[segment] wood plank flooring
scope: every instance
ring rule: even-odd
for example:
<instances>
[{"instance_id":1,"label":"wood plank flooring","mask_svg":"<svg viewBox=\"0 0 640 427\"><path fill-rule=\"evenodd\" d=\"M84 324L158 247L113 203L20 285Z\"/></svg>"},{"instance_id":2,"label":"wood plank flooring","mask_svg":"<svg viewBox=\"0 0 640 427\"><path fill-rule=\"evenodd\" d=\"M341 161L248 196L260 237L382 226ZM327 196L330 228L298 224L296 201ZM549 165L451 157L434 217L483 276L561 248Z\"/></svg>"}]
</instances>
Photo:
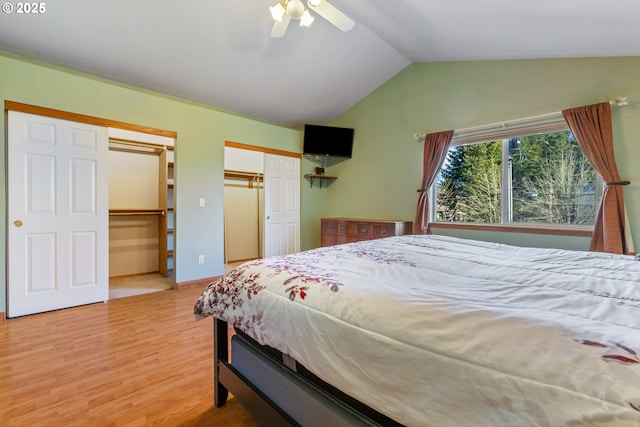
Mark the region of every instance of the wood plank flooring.
<instances>
[{"instance_id":1,"label":"wood plank flooring","mask_svg":"<svg viewBox=\"0 0 640 427\"><path fill-rule=\"evenodd\" d=\"M7 320L0 328L0 426L22 427L55 426L221 426L254 427L260 425L233 397L222 409L213 406L212 320L194 321L192 307L201 291L200 287L175 291L170 290L112 300L105 304L96 304Z\"/></svg>"}]
</instances>

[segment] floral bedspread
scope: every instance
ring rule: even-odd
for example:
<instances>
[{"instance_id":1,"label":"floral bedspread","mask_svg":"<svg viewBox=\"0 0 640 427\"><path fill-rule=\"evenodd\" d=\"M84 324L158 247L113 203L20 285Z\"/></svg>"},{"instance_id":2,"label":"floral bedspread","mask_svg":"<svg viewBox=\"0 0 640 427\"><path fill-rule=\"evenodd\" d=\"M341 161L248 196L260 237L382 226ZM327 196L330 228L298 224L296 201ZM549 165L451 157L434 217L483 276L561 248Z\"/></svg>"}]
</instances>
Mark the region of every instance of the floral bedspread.
<instances>
[{"instance_id":1,"label":"floral bedspread","mask_svg":"<svg viewBox=\"0 0 640 427\"><path fill-rule=\"evenodd\" d=\"M544 426L640 426L640 263L630 256L549 249L525 248L432 235L396 237L322 248L287 256L269 258L246 263L209 285L193 307L197 319L211 315L231 323L258 341L289 354L321 378L394 419L409 426L539 425Z\"/></svg>"}]
</instances>

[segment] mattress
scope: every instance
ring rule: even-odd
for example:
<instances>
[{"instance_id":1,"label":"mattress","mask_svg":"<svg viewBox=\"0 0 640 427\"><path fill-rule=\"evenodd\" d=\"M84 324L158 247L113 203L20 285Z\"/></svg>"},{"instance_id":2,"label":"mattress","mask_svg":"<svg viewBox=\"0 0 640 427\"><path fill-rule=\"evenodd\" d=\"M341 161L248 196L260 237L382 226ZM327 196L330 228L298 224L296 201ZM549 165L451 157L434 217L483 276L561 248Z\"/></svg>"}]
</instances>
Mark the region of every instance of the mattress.
<instances>
[{"instance_id":1,"label":"mattress","mask_svg":"<svg viewBox=\"0 0 640 427\"><path fill-rule=\"evenodd\" d=\"M207 287L194 306L197 319L211 315L231 323L258 342L290 355L320 378L399 423L411 426L557 426L584 425L622 427L640 425L640 263L630 256L553 249L525 248L432 235L411 235L333 246L245 263Z\"/></svg>"}]
</instances>

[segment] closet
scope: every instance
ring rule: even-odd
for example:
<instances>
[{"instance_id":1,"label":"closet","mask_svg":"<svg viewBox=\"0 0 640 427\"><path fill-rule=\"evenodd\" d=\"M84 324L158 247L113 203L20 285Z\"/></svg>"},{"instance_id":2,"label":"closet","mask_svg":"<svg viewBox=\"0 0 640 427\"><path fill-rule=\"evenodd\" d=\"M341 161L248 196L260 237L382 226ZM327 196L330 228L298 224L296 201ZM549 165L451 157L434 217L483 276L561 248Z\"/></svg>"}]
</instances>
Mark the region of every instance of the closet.
<instances>
[{"instance_id":1,"label":"closet","mask_svg":"<svg viewBox=\"0 0 640 427\"><path fill-rule=\"evenodd\" d=\"M158 273L165 277L171 276L173 272L174 242L174 230L175 214L174 209L173 146L149 142L138 141L110 136L109 145L109 280Z\"/></svg>"},{"instance_id":2,"label":"closet","mask_svg":"<svg viewBox=\"0 0 640 427\"><path fill-rule=\"evenodd\" d=\"M262 257L262 245L264 198L263 167L264 157L263 153L225 147L224 198L225 264L254 259Z\"/></svg>"},{"instance_id":3,"label":"closet","mask_svg":"<svg viewBox=\"0 0 640 427\"><path fill-rule=\"evenodd\" d=\"M224 168L225 172L224 200L225 222L225 263L229 263L298 252L300 247L300 154L286 151L253 146L225 140Z\"/></svg>"},{"instance_id":4,"label":"closet","mask_svg":"<svg viewBox=\"0 0 640 427\"><path fill-rule=\"evenodd\" d=\"M156 282L143 289L126 289L129 295L174 287L173 266L174 191L173 172L173 148L177 134L169 131L4 100L7 122L7 248L7 306L8 318L100 302L105 302L113 297L111 292L112 278L135 277L152 272Z\"/></svg>"}]
</instances>

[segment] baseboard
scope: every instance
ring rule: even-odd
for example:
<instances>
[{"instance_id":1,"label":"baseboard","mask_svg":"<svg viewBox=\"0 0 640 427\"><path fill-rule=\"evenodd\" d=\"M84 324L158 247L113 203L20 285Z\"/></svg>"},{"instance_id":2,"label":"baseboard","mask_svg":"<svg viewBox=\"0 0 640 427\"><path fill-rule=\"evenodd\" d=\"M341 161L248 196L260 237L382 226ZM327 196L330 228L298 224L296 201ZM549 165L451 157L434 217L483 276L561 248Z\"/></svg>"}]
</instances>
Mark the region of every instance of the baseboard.
<instances>
[{"instance_id":1,"label":"baseboard","mask_svg":"<svg viewBox=\"0 0 640 427\"><path fill-rule=\"evenodd\" d=\"M176 283L176 290L181 290L192 289L198 287L204 289L208 284L223 276L213 276L215 277L206 278L190 281Z\"/></svg>"}]
</instances>

